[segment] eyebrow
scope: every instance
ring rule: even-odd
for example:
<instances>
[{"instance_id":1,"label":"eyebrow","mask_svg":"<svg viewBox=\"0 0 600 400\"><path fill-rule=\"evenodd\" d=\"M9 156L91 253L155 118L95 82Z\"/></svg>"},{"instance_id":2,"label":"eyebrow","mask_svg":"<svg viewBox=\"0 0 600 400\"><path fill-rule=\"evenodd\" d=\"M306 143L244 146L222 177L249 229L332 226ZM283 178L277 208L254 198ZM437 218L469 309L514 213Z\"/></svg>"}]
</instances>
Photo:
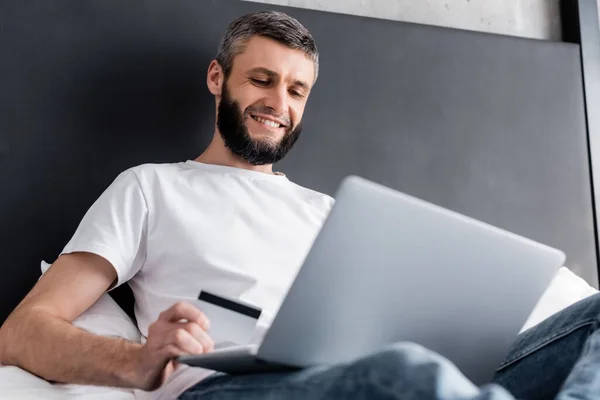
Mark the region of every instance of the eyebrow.
<instances>
[{"instance_id":1,"label":"eyebrow","mask_svg":"<svg viewBox=\"0 0 600 400\"><path fill-rule=\"evenodd\" d=\"M266 75L270 78L276 78L279 76L276 72L263 67L257 67L252 69L251 69L247 72L252 73L264 74ZM307 83L300 80L296 80L292 83L295 85L301 87L306 90L310 90L310 86Z\"/></svg>"}]
</instances>

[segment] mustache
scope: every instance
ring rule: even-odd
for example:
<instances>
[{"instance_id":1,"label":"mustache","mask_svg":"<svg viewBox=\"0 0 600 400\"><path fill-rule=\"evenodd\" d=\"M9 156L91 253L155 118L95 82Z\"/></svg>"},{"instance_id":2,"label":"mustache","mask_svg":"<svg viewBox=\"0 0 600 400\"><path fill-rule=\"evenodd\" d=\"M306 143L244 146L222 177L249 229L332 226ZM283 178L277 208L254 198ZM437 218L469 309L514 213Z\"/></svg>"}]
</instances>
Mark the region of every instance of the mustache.
<instances>
[{"instance_id":1,"label":"mustache","mask_svg":"<svg viewBox=\"0 0 600 400\"><path fill-rule=\"evenodd\" d=\"M292 125L289 115L285 114L277 114L271 107L261 106L249 106L245 111L245 117L252 113L257 113L271 116L280 120L285 123L286 126L291 127Z\"/></svg>"}]
</instances>

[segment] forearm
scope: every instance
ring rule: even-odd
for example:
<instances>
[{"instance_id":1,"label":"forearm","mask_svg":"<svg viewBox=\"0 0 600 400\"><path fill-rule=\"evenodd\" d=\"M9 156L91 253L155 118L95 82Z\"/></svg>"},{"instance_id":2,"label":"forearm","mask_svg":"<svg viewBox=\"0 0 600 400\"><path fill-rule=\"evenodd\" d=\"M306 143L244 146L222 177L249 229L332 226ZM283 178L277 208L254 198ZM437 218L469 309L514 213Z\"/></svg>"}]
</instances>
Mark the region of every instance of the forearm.
<instances>
[{"instance_id":1,"label":"forearm","mask_svg":"<svg viewBox=\"0 0 600 400\"><path fill-rule=\"evenodd\" d=\"M0 330L0 364L18 366L47 380L58 382L107 386L134 387L138 386L136 368L136 358L141 345L123 340L95 335L80 329L67 322L41 310L22 312L16 311L5 323Z\"/></svg>"}]
</instances>

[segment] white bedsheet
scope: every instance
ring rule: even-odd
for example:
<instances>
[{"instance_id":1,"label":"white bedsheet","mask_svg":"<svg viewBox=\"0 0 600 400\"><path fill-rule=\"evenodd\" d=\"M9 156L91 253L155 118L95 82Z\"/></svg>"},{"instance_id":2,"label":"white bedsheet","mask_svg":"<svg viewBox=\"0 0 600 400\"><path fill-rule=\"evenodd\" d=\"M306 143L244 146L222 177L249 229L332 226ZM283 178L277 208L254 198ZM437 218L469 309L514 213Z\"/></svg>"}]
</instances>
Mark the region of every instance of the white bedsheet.
<instances>
[{"instance_id":1,"label":"white bedsheet","mask_svg":"<svg viewBox=\"0 0 600 400\"><path fill-rule=\"evenodd\" d=\"M66 400L77 399L91 399L134 400L135 396L131 390L114 388L74 385L51 384L42 379L19 368L10 366L0 366L0 399L5 400L43 399L47 400L62 399Z\"/></svg>"},{"instance_id":2,"label":"white bedsheet","mask_svg":"<svg viewBox=\"0 0 600 400\"><path fill-rule=\"evenodd\" d=\"M45 399L91 399L134 400L135 396L133 391L124 389L74 385L51 384L19 368L6 366L0 366L0 400ZM582 299L598 292L579 277L563 266L559 271L527 321L523 330L537 324L551 315ZM122 337L131 340L139 340L139 333L133 323L108 295L105 295L90 309L75 321L77 325L98 334Z\"/></svg>"}]
</instances>

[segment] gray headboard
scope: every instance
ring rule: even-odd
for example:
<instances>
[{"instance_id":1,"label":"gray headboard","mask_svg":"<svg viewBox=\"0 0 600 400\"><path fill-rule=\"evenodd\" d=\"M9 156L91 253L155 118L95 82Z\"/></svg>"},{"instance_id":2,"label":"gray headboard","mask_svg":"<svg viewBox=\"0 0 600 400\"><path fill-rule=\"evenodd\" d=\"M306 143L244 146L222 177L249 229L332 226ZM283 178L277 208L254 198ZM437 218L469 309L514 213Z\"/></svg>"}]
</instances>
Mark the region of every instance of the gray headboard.
<instances>
[{"instance_id":1,"label":"gray headboard","mask_svg":"<svg viewBox=\"0 0 600 400\"><path fill-rule=\"evenodd\" d=\"M297 183L332 194L340 180L347 174L357 174L564 250L568 256L568 266L596 287L598 282L593 215L579 45L532 40L229 0L142 0L130 3L119 0L32 0L0 2L0 233L3 277L0 281L0 322L39 278L39 260L53 261L74 231L84 212L121 170L139 163L176 161L197 156L213 133L214 104L205 86L205 73L227 23L243 13L267 8L283 10L295 16L313 32L321 53L321 73L305 114L305 131L293 151L278 167Z\"/></svg>"}]
</instances>

